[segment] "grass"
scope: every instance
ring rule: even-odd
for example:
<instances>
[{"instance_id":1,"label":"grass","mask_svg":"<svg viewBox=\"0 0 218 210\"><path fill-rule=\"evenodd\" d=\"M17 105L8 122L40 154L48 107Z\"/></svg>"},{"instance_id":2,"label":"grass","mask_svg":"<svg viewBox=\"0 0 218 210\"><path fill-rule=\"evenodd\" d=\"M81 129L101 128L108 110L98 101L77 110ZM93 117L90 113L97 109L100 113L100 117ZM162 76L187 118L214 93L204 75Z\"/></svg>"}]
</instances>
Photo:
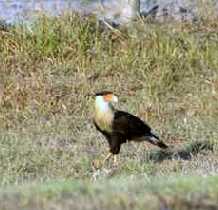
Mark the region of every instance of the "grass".
<instances>
[{"instance_id":1,"label":"grass","mask_svg":"<svg viewBox=\"0 0 218 210\"><path fill-rule=\"evenodd\" d=\"M86 209L144 209L145 205L149 209L216 209L218 205L217 200L218 193L217 188L217 177L201 178L203 177L190 177L170 176L166 179L149 178L145 176L140 176L132 178L122 176L107 181L106 183L102 180L96 183L77 181L63 181L58 180L41 184L35 183L18 187L12 189L12 193L10 188L1 191L1 209L30 209L34 206L37 209L52 209L55 205L57 209L69 208Z\"/></svg>"},{"instance_id":2,"label":"grass","mask_svg":"<svg viewBox=\"0 0 218 210\"><path fill-rule=\"evenodd\" d=\"M0 199L5 201L1 208L6 209L21 209L26 206L30 208L47 209L58 203L58 209L75 206L85 202L91 205L85 209L104 208L112 209L115 205L119 209L128 209L132 204L133 209L142 209L149 201L153 210L162 202L176 209L194 209L200 200L204 209L215 209L217 194L216 177L211 176L217 174L217 141L218 111L217 107L218 91L218 30L217 19L204 17L198 24L169 22L164 24L139 21L129 28L121 28L119 33L103 29L94 17L81 17L76 14L67 14L57 18L41 17L30 27L20 25L0 30L0 180L1 192ZM119 108L135 114L148 122L171 148L169 154L151 146L147 148L142 144L129 143L122 146L118 167L114 167L110 161L101 169L93 168L93 160L102 158L108 149L106 141L92 126L92 116L94 99L86 95L103 89L111 90L120 95ZM170 186L172 193L165 193ZM196 178L197 174L207 178ZM188 195L195 190L194 197ZM201 187L207 190L202 193ZM37 196L30 194L35 191ZM185 186L184 191L179 191ZM208 206L208 201L213 203Z\"/></svg>"}]
</instances>

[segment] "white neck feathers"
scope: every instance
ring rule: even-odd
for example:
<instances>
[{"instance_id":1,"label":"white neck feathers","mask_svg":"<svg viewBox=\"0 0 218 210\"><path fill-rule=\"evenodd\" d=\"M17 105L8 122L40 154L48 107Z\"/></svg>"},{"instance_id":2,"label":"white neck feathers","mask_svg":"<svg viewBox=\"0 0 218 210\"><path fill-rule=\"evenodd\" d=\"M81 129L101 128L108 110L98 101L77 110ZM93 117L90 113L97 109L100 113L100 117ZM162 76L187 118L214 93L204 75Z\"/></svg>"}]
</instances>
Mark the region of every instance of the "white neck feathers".
<instances>
[{"instance_id":1,"label":"white neck feathers","mask_svg":"<svg viewBox=\"0 0 218 210\"><path fill-rule=\"evenodd\" d=\"M109 102L105 101L103 97L101 96L97 96L95 101L95 105L96 111L100 112L104 112L102 113L110 111L112 108L112 106Z\"/></svg>"},{"instance_id":2,"label":"white neck feathers","mask_svg":"<svg viewBox=\"0 0 218 210\"><path fill-rule=\"evenodd\" d=\"M95 102L95 116L94 114L95 123L101 128L99 129L109 132L113 131L112 130L112 123L114 115L114 109L111 103L104 100L103 96L97 96Z\"/></svg>"}]
</instances>

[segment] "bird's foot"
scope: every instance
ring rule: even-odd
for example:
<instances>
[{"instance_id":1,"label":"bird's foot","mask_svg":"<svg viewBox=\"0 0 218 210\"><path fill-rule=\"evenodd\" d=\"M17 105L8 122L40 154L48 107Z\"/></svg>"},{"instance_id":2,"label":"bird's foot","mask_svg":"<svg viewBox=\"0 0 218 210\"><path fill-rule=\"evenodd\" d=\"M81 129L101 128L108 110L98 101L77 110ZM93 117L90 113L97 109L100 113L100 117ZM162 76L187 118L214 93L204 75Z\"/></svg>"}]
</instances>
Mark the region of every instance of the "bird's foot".
<instances>
[{"instance_id":1,"label":"bird's foot","mask_svg":"<svg viewBox=\"0 0 218 210\"><path fill-rule=\"evenodd\" d=\"M102 161L98 159L96 159L92 161L92 167L95 169L100 169L102 166Z\"/></svg>"},{"instance_id":2,"label":"bird's foot","mask_svg":"<svg viewBox=\"0 0 218 210\"><path fill-rule=\"evenodd\" d=\"M97 159L92 161L92 165L95 169L99 169L103 167L105 165L106 161L110 159L110 158L113 154L112 153L108 153L106 157L102 160Z\"/></svg>"},{"instance_id":3,"label":"bird's foot","mask_svg":"<svg viewBox=\"0 0 218 210\"><path fill-rule=\"evenodd\" d=\"M119 163L117 155L113 155L115 156L112 158L114 158L113 162L113 166L117 167L118 165L118 161Z\"/></svg>"},{"instance_id":4,"label":"bird's foot","mask_svg":"<svg viewBox=\"0 0 218 210\"><path fill-rule=\"evenodd\" d=\"M102 164L103 165L104 165L106 161L110 159L113 154L112 153L108 153L106 157L103 159Z\"/></svg>"}]
</instances>

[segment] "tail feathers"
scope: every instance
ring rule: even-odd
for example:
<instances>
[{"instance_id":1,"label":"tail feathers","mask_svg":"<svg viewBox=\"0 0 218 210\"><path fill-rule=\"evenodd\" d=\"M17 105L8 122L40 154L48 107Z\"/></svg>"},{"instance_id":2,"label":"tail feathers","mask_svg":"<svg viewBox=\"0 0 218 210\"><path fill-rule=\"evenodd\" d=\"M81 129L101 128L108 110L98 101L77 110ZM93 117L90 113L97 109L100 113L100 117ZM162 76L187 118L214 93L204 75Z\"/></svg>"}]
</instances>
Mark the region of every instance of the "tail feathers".
<instances>
[{"instance_id":1,"label":"tail feathers","mask_svg":"<svg viewBox=\"0 0 218 210\"><path fill-rule=\"evenodd\" d=\"M151 143L163 149L169 148L168 147L164 142L160 140L158 136L152 133L151 132L149 136L147 136L150 143Z\"/></svg>"},{"instance_id":2,"label":"tail feathers","mask_svg":"<svg viewBox=\"0 0 218 210\"><path fill-rule=\"evenodd\" d=\"M160 140L160 138L158 136L151 132L150 135L152 137L156 139L156 140Z\"/></svg>"},{"instance_id":3,"label":"tail feathers","mask_svg":"<svg viewBox=\"0 0 218 210\"><path fill-rule=\"evenodd\" d=\"M167 149L168 147L163 141L159 141L159 143L158 141L156 145L163 149Z\"/></svg>"}]
</instances>

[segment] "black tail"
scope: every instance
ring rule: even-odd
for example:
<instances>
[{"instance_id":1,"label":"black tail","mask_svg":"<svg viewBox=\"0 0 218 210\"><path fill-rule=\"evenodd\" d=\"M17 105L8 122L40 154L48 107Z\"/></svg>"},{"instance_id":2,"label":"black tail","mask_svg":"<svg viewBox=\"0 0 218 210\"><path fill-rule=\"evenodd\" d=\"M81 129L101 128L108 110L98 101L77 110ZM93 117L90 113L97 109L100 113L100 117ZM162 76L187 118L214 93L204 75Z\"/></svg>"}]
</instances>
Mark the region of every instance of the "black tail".
<instances>
[{"instance_id":1,"label":"black tail","mask_svg":"<svg viewBox=\"0 0 218 210\"><path fill-rule=\"evenodd\" d=\"M159 143L158 141L156 145L163 149L167 149L168 147L163 141L159 141Z\"/></svg>"},{"instance_id":2,"label":"black tail","mask_svg":"<svg viewBox=\"0 0 218 210\"><path fill-rule=\"evenodd\" d=\"M151 132L149 136L147 136L150 143L155 145L163 149L169 148L168 147L164 142L159 139L159 137L152 133Z\"/></svg>"}]
</instances>

